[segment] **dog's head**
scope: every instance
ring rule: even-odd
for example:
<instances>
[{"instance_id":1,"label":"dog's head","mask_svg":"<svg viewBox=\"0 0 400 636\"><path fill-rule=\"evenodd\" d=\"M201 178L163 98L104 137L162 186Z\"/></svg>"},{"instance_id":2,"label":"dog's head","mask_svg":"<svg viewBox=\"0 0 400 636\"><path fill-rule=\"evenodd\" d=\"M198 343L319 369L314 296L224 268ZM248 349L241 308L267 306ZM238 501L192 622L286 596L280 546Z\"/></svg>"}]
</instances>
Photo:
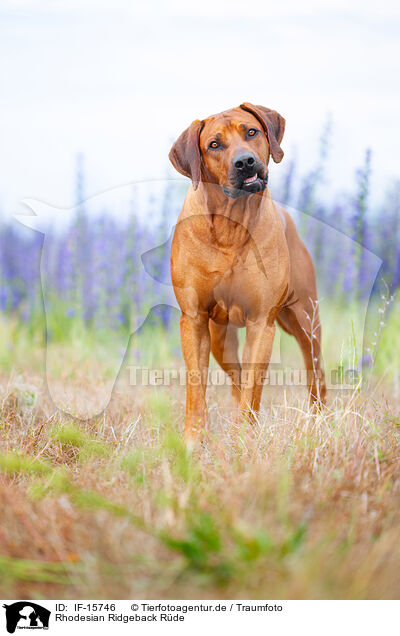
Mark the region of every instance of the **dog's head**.
<instances>
[{"instance_id":1,"label":"dog's head","mask_svg":"<svg viewBox=\"0 0 400 636\"><path fill-rule=\"evenodd\" d=\"M243 103L240 107L232 109L210 117L202 121L196 120L184 131L173 145L169 154L170 161L178 171L192 180L194 189L198 187L199 181L216 184L222 187L226 195L234 198L262 191L266 188L268 179L268 165L270 154L275 162L280 162L284 154L280 146L284 132L285 120L276 111L260 106L255 106L249 103Z\"/></svg>"}]
</instances>

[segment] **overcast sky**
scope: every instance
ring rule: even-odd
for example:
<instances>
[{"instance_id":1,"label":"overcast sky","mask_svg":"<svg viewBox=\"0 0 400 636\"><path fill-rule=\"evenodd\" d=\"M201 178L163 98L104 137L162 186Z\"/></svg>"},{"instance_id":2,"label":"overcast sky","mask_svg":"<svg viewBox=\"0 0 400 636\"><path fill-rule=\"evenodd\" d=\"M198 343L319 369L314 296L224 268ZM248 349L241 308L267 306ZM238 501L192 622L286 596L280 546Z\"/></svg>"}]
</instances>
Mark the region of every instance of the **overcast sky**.
<instances>
[{"instance_id":1,"label":"overcast sky","mask_svg":"<svg viewBox=\"0 0 400 636\"><path fill-rule=\"evenodd\" d=\"M315 163L317 143L324 121L330 113L334 124L329 174L333 191L349 188L367 145L373 149L374 192L381 192L387 181L400 175L399 129L400 95L400 13L397 2L369 2L296 0L238 2L203 1L195 4L177 0L144 2L75 0L0 0L0 207L6 213L15 213L22 198L36 198L63 208L74 203L74 166L77 151L85 152L88 195L132 181L163 178L167 173L169 144L191 121L248 101L277 109L287 119L284 162L296 155L302 170L309 170ZM284 163L274 169L273 177L283 170Z\"/></svg>"}]
</instances>

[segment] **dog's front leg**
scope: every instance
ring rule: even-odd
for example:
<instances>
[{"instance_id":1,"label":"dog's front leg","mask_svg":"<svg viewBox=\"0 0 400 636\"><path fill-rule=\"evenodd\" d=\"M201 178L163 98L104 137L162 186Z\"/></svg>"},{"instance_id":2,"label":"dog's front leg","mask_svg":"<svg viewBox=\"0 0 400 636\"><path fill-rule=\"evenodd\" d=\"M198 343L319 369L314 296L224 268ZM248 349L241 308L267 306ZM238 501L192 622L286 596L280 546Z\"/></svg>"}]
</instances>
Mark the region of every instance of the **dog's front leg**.
<instances>
[{"instance_id":1,"label":"dog's front leg","mask_svg":"<svg viewBox=\"0 0 400 636\"><path fill-rule=\"evenodd\" d=\"M199 436L204 430L207 421L206 394L210 349L209 317L207 312L200 312L194 317L182 313L180 322L182 350L186 368L186 412L184 436L186 440L191 440Z\"/></svg>"},{"instance_id":2,"label":"dog's front leg","mask_svg":"<svg viewBox=\"0 0 400 636\"><path fill-rule=\"evenodd\" d=\"M248 320L246 326L246 338L243 352L242 369L242 377L240 409L240 414L244 413L251 421L253 418L253 413L258 411L260 406L261 396L267 370L272 350L275 331L275 324L268 324L267 319L263 318L260 320L252 321Z\"/></svg>"}]
</instances>

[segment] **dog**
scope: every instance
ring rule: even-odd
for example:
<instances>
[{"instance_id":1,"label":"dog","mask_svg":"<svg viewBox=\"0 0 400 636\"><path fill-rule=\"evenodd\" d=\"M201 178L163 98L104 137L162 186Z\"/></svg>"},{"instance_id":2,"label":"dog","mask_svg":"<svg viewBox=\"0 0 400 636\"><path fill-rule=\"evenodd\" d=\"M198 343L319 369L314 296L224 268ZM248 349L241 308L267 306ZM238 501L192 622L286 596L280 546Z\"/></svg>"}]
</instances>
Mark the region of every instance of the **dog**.
<instances>
[{"instance_id":1,"label":"dog","mask_svg":"<svg viewBox=\"0 0 400 636\"><path fill-rule=\"evenodd\" d=\"M316 280L312 259L298 234L290 214L272 201L267 185L269 158L279 164L284 154L280 146L285 128L285 120L278 112L262 106L244 103L237 107L192 123L174 143L169 154L170 161L178 172L191 179L192 183L188 191L174 233L171 249L171 277L176 298L181 310L180 326L182 351L186 368L186 412L184 437L190 441L204 434L207 422L206 391L210 351L232 381L232 395L236 412L251 420L259 409L277 323L298 340L308 372L310 400L318 405L324 403L326 390L321 361L321 328L319 322ZM242 360L238 356L238 330L241 326L247 328Z\"/></svg>"}]
</instances>

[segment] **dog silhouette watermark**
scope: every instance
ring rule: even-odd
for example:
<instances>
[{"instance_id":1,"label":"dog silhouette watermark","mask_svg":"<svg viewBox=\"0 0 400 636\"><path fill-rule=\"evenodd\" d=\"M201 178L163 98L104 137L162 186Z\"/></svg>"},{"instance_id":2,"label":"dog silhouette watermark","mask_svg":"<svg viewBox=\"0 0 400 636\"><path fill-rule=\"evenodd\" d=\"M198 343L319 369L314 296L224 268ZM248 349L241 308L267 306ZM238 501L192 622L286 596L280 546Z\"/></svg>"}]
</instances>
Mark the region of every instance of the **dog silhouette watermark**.
<instances>
[{"instance_id":1,"label":"dog silhouette watermark","mask_svg":"<svg viewBox=\"0 0 400 636\"><path fill-rule=\"evenodd\" d=\"M82 356L93 361L96 374L94 382L80 386L79 400L75 397L76 388L73 380L83 367L83 357L66 356L60 359L60 351L51 345L51 338L49 318L57 303L52 288L51 249L57 233L69 227L79 212L79 206L62 211L40 201L26 200L25 204L35 214L16 215L17 219L26 226L44 235L40 274L47 328L46 367L46 382L51 397L56 407L71 415L86 419L102 413L109 403L116 382L127 356L129 338L138 332L156 305L179 311L168 271L160 272L156 265L159 253L167 253L182 200L176 203L176 217L163 224L163 236L154 236L154 247L142 251L133 246L129 255L132 289L139 280L146 293L146 302L135 305L132 297L131 327L130 336L117 330L113 337L113 348L107 352L107 369L103 374L101 365L95 363L103 354L103 333L94 329L85 344ZM317 236L323 232L329 237L329 245L335 246L334 259L339 260L341 255L353 253L356 245L358 251L362 251L363 261L366 265L364 279L364 297L358 304L358 327L351 345L358 351L358 358L362 359L364 331L369 298L382 262L380 258L360 246L345 234L310 216L287 207L299 228L305 219L309 235ZM278 330L266 384L281 386L296 386L299 382L295 376L274 368L283 362ZM117 209L124 191L141 188L143 198L143 184L136 184L110 190L85 201L85 209ZM360 379L360 369L355 369L355 365L347 365L344 373L338 370L341 363L337 362L334 369L325 369L329 388L353 388ZM336 335L338 352L342 349L344 325L349 326L351 321L350 307L347 314L344 306ZM78 253L89 249L87 236L76 233L70 236L70 249ZM89 270L76 272L75 286L84 290L95 281L86 279L97 275ZM320 309L324 303L324 288L330 275L316 267L317 278L321 296ZM63 318L67 321L85 320L84 308L77 306L71 315ZM139 388L146 385L144 377L132 383L131 370L132 365L127 365L126 370L130 385ZM160 371L161 375L156 381L164 383L169 372L155 369L149 386L155 386L155 377ZM147 182L148 195L162 183ZM251 239L250 248L257 258L257 242ZM97 223L95 215L87 218L88 225ZM184 289L185 294L197 294L194 289ZM107 266L112 270L114 262L110 261ZM346 270L346 261L340 265ZM62 367L62 379L60 379L60 367ZM221 383L219 375L215 382ZM95 252L97 246L90 246Z\"/></svg>"}]
</instances>

